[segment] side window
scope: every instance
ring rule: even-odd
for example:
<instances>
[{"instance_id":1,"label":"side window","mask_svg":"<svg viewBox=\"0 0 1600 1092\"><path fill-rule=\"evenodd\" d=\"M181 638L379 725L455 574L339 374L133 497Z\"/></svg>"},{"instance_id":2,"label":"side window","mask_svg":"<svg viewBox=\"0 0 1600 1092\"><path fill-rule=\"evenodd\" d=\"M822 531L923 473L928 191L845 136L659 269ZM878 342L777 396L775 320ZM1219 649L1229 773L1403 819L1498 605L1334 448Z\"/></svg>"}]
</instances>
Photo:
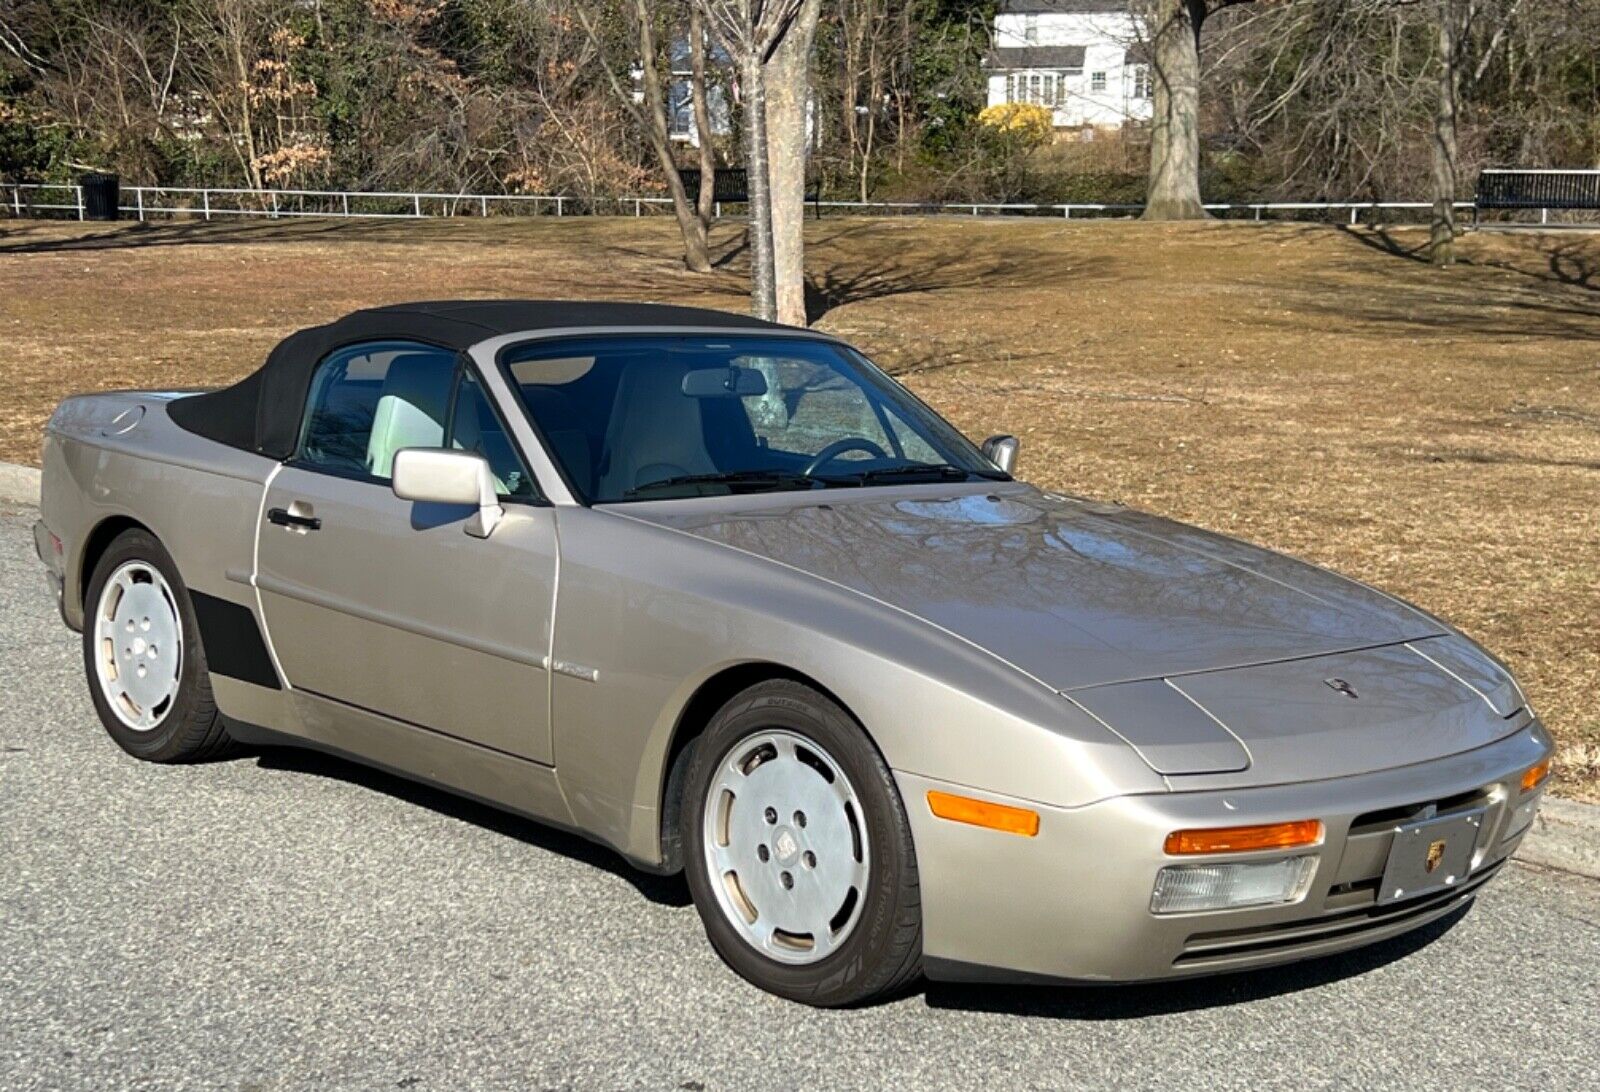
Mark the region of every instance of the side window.
<instances>
[{"instance_id":1,"label":"side window","mask_svg":"<svg viewBox=\"0 0 1600 1092\"><path fill-rule=\"evenodd\" d=\"M497 414L491 405L481 385L471 372L463 372L450 418L450 447L479 454L486 459L497 480L497 490L502 496L520 499L534 499L538 495L532 478L523 465Z\"/></svg>"},{"instance_id":2,"label":"side window","mask_svg":"<svg viewBox=\"0 0 1600 1092\"><path fill-rule=\"evenodd\" d=\"M455 353L411 342L377 342L348 347L332 354L319 365L312 382L298 455L300 463L337 473L367 475L386 481L391 476L394 453L408 447L443 447L447 418L457 367Z\"/></svg>"}]
</instances>

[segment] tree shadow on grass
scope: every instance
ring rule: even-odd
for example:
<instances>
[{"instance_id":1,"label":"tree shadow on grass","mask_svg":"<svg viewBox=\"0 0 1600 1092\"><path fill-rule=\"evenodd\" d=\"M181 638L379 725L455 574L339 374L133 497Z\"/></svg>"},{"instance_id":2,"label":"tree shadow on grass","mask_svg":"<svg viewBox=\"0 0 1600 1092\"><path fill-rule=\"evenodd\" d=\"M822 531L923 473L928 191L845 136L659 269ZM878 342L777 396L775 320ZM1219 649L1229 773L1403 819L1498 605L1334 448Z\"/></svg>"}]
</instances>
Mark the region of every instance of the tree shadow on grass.
<instances>
[{"instance_id":1,"label":"tree shadow on grass","mask_svg":"<svg viewBox=\"0 0 1600 1092\"><path fill-rule=\"evenodd\" d=\"M1377 293L1334 280L1308 293L1296 293L1288 315L1262 320L1301 327L1308 317L1331 326L1389 327L1408 336L1449 338L1476 337L1503 339L1556 336L1578 341L1600 340L1600 306L1563 288L1600 291L1600 249L1592 259L1582 253L1574 240L1533 242L1538 269L1513 261L1459 257L1456 272L1421 273L1429 264L1426 241L1415 246L1384 228L1364 228L1339 225L1332 229L1364 248L1418 268L1418 273L1396 276ZM1534 282L1519 287L1474 276L1486 269L1517 274ZM1308 233L1329 230L1308 224L1303 230Z\"/></svg>"},{"instance_id":2,"label":"tree shadow on grass","mask_svg":"<svg viewBox=\"0 0 1600 1092\"><path fill-rule=\"evenodd\" d=\"M1219 1008L1315 989L1366 973L1414 954L1449 932L1471 910L1471 901L1438 920L1395 938L1349 952L1271 968L1220 975L1135 985L1041 986L1010 987L929 983L924 997L929 1007L1081 1021L1124 1020Z\"/></svg>"},{"instance_id":3,"label":"tree shadow on grass","mask_svg":"<svg viewBox=\"0 0 1600 1092\"><path fill-rule=\"evenodd\" d=\"M1525 262L1504 258L1478 258L1458 253L1456 264L1465 267L1497 270L1512 273L1535 280L1600 293L1600 242L1571 237L1559 238L1544 233L1530 234L1518 241L1529 260ZM1385 228L1365 228L1339 225L1338 230L1361 245L1384 254L1422 265L1430 264L1429 247L1426 240L1416 245L1407 245Z\"/></svg>"},{"instance_id":4,"label":"tree shadow on grass","mask_svg":"<svg viewBox=\"0 0 1600 1092\"><path fill-rule=\"evenodd\" d=\"M393 228L378 221L352 221L317 218L299 218L284 220L248 220L231 217L225 220L182 220L124 223L70 235L38 235L37 225L0 229L0 254L58 253L191 245L314 241L331 237L370 239L392 232Z\"/></svg>"},{"instance_id":5,"label":"tree shadow on grass","mask_svg":"<svg viewBox=\"0 0 1600 1092\"><path fill-rule=\"evenodd\" d=\"M683 877L648 874L630 865L614 850L573 833L460 796L455 793L322 752L302 748L266 746L249 752L261 768L313 775L352 784L519 841L531 847L558 855L624 879L651 903L680 909L692 903Z\"/></svg>"},{"instance_id":6,"label":"tree shadow on grass","mask_svg":"<svg viewBox=\"0 0 1600 1092\"><path fill-rule=\"evenodd\" d=\"M877 230L876 221L864 220L822 235L809 247L806 292L807 321L813 324L836 308L859 302L920 293L984 287L998 291L1021 284L1025 278L1062 284L1079 275L1077 271L1059 263L1060 253L1031 246L1022 236L1002 240L1003 252L983 254L965 240L948 240L938 246L923 235Z\"/></svg>"}]
</instances>

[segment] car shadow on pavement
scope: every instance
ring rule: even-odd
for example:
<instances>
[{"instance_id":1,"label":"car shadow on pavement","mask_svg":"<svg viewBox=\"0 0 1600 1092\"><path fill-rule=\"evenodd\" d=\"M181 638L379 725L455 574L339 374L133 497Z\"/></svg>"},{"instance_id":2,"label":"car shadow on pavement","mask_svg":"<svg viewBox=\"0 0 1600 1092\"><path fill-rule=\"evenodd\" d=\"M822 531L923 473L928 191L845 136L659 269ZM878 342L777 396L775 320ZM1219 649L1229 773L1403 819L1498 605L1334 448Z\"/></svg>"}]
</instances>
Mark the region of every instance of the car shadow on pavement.
<instances>
[{"instance_id":1,"label":"car shadow on pavement","mask_svg":"<svg viewBox=\"0 0 1600 1092\"><path fill-rule=\"evenodd\" d=\"M1471 902L1444 917L1409 933L1350 952L1264 969L1134 985L1013 986L939 983L926 984L925 1003L932 1008L1087 1021L1123 1020L1225 1007L1321 987L1368 972L1411 955L1444 935L1467 914Z\"/></svg>"},{"instance_id":2,"label":"car shadow on pavement","mask_svg":"<svg viewBox=\"0 0 1600 1092\"><path fill-rule=\"evenodd\" d=\"M450 792L334 756L302 748L284 747L261 747L248 753L262 768L315 775L360 786L533 846L623 878L652 903L680 909L692 904L684 877L652 875L629 865L616 851L572 833L486 805Z\"/></svg>"}]
</instances>

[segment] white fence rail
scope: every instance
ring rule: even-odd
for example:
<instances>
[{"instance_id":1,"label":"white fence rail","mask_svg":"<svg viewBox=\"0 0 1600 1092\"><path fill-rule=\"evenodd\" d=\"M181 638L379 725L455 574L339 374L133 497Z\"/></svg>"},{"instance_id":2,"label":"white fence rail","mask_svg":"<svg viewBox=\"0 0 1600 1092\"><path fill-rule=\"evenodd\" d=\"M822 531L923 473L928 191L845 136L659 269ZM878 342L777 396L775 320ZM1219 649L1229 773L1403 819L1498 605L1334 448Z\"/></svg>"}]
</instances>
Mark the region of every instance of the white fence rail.
<instances>
[{"instance_id":1,"label":"white fence rail","mask_svg":"<svg viewBox=\"0 0 1600 1092\"><path fill-rule=\"evenodd\" d=\"M194 216L209 220L217 217L407 219L502 215L643 215L665 211L672 204L669 197L632 196L583 199L565 195L512 195L395 191L361 191L125 186L120 189L119 211L141 221L154 217ZM1143 205L1122 203L988 203L817 201L812 207L855 213L1039 217L1073 217L1138 214ZM1205 204L1209 211L1255 218L1295 218L1295 213L1347 213L1349 223L1358 224L1363 213L1430 210L1432 202L1354 201L1350 202L1254 202ZM83 187L74 183L0 184L5 212L20 218L42 212L67 214L69 218L87 219ZM1456 208L1472 209L1473 202L1457 201Z\"/></svg>"}]
</instances>

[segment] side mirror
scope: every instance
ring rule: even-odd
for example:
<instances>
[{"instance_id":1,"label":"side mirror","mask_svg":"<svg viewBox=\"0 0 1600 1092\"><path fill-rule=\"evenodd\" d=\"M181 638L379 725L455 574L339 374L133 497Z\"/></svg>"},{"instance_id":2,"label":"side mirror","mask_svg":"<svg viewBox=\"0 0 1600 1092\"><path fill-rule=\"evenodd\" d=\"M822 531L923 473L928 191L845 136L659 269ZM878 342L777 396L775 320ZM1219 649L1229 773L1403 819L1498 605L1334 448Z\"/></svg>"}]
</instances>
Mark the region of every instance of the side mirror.
<instances>
[{"instance_id":1,"label":"side mirror","mask_svg":"<svg viewBox=\"0 0 1600 1092\"><path fill-rule=\"evenodd\" d=\"M989 437L981 444L981 452L987 458L1000 470L1009 474L1013 472L1021 443L1015 436L1003 434Z\"/></svg>"},{"instance_id":2,"label":"side mirror","mask_svg":"<svg viewBox=\"0 0 1600 1092\"><path fill-rule=\"evenodd\" d=\"M499 504L494 477L486 460L479 455L447 449L409 448L397 452L393 461L391 487L396 496L407 501L476 507L479 511L464 527L467 533L480 538L487 538L504 515L504 508Z\"/></svg>"}]
</instances>

